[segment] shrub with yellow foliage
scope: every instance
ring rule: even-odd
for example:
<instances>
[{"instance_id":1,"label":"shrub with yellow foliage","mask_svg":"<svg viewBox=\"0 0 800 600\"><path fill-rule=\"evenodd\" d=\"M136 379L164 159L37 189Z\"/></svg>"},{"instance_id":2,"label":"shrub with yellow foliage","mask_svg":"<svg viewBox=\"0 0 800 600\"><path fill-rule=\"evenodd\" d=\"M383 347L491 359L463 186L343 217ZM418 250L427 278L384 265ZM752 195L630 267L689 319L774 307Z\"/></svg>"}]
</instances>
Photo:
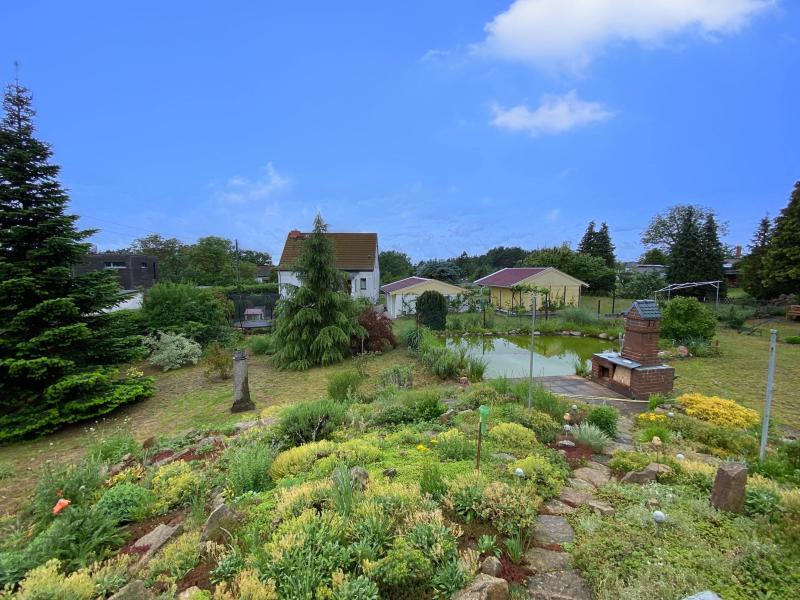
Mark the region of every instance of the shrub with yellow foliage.
<instances>
[{"instance_id":1,"label":"shrub with yellow foliage","mask_svg":"<svg viewBox=\"0 0 800 600\"><path fill-rule=\"evenodd\" d=\"M759 417L757 412L751 409L743 407L734 401L714 396L707 396L697 393L688 393L680 396L677 401L685 407L687 414L701 420L722 426L738 428L746 428L758 423Z\"/></svg>"}]
</instances>

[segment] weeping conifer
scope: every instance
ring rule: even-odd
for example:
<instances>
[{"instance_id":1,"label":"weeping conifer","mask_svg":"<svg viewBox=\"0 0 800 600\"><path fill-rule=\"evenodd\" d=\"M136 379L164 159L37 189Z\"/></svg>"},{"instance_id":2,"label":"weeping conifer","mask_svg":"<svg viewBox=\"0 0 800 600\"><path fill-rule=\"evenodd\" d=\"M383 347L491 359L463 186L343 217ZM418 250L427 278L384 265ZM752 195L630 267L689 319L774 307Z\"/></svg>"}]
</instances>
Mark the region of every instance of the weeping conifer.
<instances>
[{"instance_id":1,"label":"weeping conifer","mask_svg":"<svg viewBox=\"0 0 800 600\"><path fill-rule=\"evenodd\" d=\"M349 353L351 337L364 335L364 330L357 324L357 305L345 291L345 275L334 267L334 250L332 241L326 236L327 227L319 213L315 219L313 232L302 243L302 250L294 268L301 285L291 290L286 298L280 301L276 309L276 326L275 335L277 351L274 356L274 363L279 369L304 370L317 365L327 365L342 361Z\"/></svg>"},{"instance_id":2,"label":"weeping conifer","mask_svg":"<svg viewBox=\"0 0 800 600\"><path fill-rule=\"evenodd\" d=\"M105 271L76 276L72 270L88 253L90 245L83 241L94 232L76 229L77 216L64 214L69 200L58 180L59 167L50 162L51 150L47 144L35 138L30 92L16 82L6 88L3 101L3 117L0 123L0 443L27 435L53 430L61 425L107 413L121 404L141 399L153 392L150 378L119 379L112 365L130 359L138 346L138 337L120 334L114 317L103 311L122 301L119 285L113 272Z\"/></svg>"}]
</instances>

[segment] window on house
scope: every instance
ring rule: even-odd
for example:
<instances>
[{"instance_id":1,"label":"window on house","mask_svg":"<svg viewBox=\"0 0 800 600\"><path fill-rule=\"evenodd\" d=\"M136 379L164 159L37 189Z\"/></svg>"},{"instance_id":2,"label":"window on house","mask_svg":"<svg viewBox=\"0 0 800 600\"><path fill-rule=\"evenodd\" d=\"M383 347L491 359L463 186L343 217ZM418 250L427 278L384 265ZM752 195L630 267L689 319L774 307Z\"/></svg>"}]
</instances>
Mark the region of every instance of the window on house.
<instances>
[{"instance_id":1,"label":"window on house","mask_svg":"<svg viewBox=\"0 0 800 600\"><path fill-rule=\"evenodd\" d=\"M360 290L365 291L367 288L367 279L365 278L360 278Z\"/></svg>"},{"instance_id":2,"label":"window on house","mask_svg":"<svg viewBox=\"0 0 800 600\"><path fill-rule=\"evenodd\" d=\"M109 269L117 269L126 268L126 263L123 261L104 261L104 268Z\"/></svg>"},{"instance_id":3,"label":"window on house","mask_svg":"<svg viewBox=\"0 0 800 600\"><path fill-rule=\"evenodd\" d=\"M141 268L146 268L148 267L148 263L143 261L141 264Z\"/></svg>"}]
</instances>

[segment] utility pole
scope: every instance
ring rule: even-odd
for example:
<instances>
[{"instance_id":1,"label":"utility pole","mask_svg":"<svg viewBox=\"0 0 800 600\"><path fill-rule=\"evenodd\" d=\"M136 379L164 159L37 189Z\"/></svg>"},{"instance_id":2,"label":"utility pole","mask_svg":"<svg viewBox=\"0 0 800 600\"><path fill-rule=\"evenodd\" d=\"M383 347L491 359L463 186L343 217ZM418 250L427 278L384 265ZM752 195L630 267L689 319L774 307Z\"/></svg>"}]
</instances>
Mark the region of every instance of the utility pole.
<instances>
[{"instance_id":1,"label":"utility pole","mask_svg":"<svg viewBox=\"0 0 800 600\"><path fill-rule=\"evenodd\" d=\"M238 301L236 308L236 316L242 330L244 330L244 326L241 306L242 300L240 272L240 255L238 239L236 239L235 244L236 262L235 260L236 281Z\"/></svg>"},{"instance_id":2,"label":"utility pole","mask_svg":"<svg viewBox=\"0 0 800 600\"><path fill-rule=\"evenodd\" d=\"M759 455L759 459L762 463L765 457L767 441L772 399L776 357L777 339L777 330L771 328L770 333L770 349L764 412L763 415L761 441Z\"/></svg>"},{"instance_id":3,"label":"utility pole","mask_svg":"<svg viewBox=\"0 0 800 600\"><path fill-rule=\"evenodd\" d=\"M528 405L529 410L532 406L532 398L533 376L534 352L535 326L536 310L536 290L532 290L531 307L531 311L532 315L531 324L530 347L529 366Z\"/></svg>"}]
</instances>

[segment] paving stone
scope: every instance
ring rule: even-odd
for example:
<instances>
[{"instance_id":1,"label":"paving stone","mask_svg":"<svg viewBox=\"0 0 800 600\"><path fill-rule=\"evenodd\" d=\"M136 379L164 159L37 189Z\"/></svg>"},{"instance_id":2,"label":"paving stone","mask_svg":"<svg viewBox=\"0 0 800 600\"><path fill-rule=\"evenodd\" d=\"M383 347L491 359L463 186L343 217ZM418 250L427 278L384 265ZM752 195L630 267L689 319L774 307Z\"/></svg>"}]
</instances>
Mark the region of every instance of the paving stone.
<instances>
[{"instance_id":1,"label":"paving stone","mask_svg":"<svg viewBox=\"0 0 800 600\"><path fill-rule=\"evenodd\" d=\"M563 516L544 515L540 515L537 520L533 535L533 539L536 544L542 547L553 549L559 549L564 543L568 543L574 541L574 530L568 522Z\"/></svg>"},{"instance_id":2,"label":"paving stone","mask_svg":"<svg viewBox=\"0 0 800 600\"><path fill-rule=\"evenodd\" d=\"M581 491L591 494L593 494L596 489L594 485L587 481L583 479L572 477L568 482L569 486Z\"/></svg>"},{"instance_id":3,"label":"paving stone","mask_svg":"<svg viewBox=\"0 0 800 600\"><path fill-rule=\"evenodd\" d=\"M598 469L593 466L582 467L573 471L573 477L587 482L597 488L601 487L609 481L610 473L604 465L599 465L599 463L589 463L592 465L596 465L604 467L605 471Z\"/></svg>"},{"instance_id":4,"label":"paving stone","mask_svg":"<svg viewBox=\"0 0 800 600\"><path fill-rule=\"evenodd\" d=\"M134 547L146 549L144 553L131 571L135 572L145 565L166 542L179 532L181 524L172 525L160 524L134 543Z\"/></svg>"},{"instance_id":5,"label":"paving stone","mask_svg":"<svg viewBox=\"0 0 800 600\"><path fill-rule=\"evenodd\" d=\"M564 487L559 498L560 502L572 507L576 508L586 504L592 500L592 496L581 490L570 487Z\"/></svg>"},{"instance_id":6,"label":"paving stone","mask_svg":"<svg viewBox=\"0 0 800 600\"><path fill-rule=\"evenodd\" d=\"M529 578L527 587L530 599L539 600L591 600L591 592L587 584L577 571L568 568L568 570L540 573Z\"/></svg>"},{"instance_id":7,"label":"paving stone","mask_svg":"<svg viewBox=\"0 0 800 600\"><path fill-rule=\"evenodd\" d=\"M557 499L551 499L543 504L540 510L541 514L562 516L576 512L577 509Z\"/></svg>"},{"instance_id":8,"label":"paving stone","mask_svg":"<svg viewBox=\"0 0 800 600\"><path fill-rule=\"evenodd\" d=\"M570 568L571 564L571 558L568 553L540 548L531 548L524 554L524 565L530 569L534 574L566 570Z\"/></svg>"},{"instance_id":9,"label":"paving stone","mask_svg":"<svg viewBox=\"0 0 800 600\"><path fill-rule=\"evenodd\" d=\"M614 508L610 505L606 503L602 502L598 500L593 499L586 503L586 504L590 509L602 516L612 516L615 512Z\"/></svg>"}]
</instances>

